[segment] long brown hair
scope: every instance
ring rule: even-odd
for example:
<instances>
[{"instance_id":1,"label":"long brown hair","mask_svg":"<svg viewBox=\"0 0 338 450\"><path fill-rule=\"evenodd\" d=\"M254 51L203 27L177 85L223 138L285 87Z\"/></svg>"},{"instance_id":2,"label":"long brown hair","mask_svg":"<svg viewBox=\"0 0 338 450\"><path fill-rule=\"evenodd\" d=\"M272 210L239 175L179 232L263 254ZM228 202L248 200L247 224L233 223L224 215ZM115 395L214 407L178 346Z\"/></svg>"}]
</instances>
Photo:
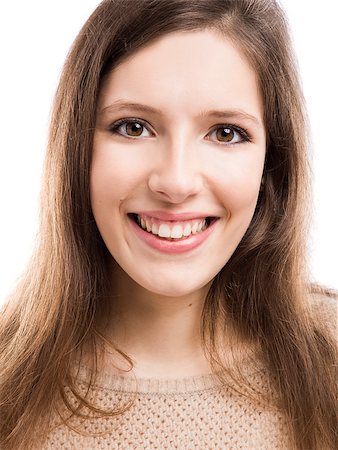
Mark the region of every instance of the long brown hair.
<instances>
[{"instance_id":1,"label":"long brown hair","mask_svg":"<svg viewBox=\"0 0 338 450\"><path fill-rule=\"evenodd\" d=\"M310 293L304 241L307 228L309 180L306 128L303 100L285 16L277 2L272 0L105 0L97 8L81 30L67 58L55 99L45 163L41 202L40 229L35 249L28 266L15 289L8 297L0 320L0 444L3 449L30 448L41 418L46 417L57 398L66 399L65 386L72 386L71 369L74 355L85 341L91 343L94 374L96 369L95 357L99 339L95 329L98 315L109 297L111 257L99 233L90 207L89 176L98 97L103 77L138 49L159 37L175 31L211 29L232 40L244 53L256 71L265 108L265 123L268 140L263 186L252 222L234 254L215 279L206 299L201 324L205 343L215 367L219 368L215 331L215 322L231 318L242 336L259 342L263 350L263 356L281 398L281 407L289 419L297 449L337 448L333 366L335 361L334 346L330 337L310 313L307 303Z\"/></svg>"}]
</instances>

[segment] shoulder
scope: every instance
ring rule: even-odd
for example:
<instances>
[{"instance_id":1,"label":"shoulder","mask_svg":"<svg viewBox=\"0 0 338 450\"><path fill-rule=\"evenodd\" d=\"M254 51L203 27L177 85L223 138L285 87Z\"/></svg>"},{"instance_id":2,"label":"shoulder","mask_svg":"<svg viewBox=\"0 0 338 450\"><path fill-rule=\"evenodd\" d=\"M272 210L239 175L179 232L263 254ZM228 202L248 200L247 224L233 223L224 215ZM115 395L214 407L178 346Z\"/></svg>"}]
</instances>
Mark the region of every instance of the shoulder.
<instances>
[{"instance_id":1,"label":"shoulder","mask_svg":"<svg viewBox=\"0 0 338 450\"><path fill-rule=\"evenodd\" d=\"M313 316L315 320L325 327L333 336L337 338L338 332L338 294L334 292L324 289L316 288L311 293L309 297L309 305Z\"/></svg>"}]
</instances>

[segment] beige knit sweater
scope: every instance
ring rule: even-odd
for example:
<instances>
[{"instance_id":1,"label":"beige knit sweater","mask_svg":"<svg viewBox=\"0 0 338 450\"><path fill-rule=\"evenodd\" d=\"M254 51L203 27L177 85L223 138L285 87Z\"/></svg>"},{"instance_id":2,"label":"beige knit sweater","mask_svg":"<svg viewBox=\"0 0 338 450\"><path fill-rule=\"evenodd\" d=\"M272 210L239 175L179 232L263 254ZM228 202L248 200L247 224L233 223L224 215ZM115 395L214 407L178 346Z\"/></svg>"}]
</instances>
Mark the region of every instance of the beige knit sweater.
<instances>
[{"instance_id":1,"label":"beige knit sweater","mask_svg":"<svg viewBox=\"0 0 338 450\"><path fill-rule=\"evenodd\" d=\"M135 404L124 414L113 417L95 418L84 420L77 418L70 421L74 430L62 425L55 428L49 435L43 450L75 450L79 449L94 450L122 449L163 450L170 449L191 450L224 449L231 450L248 449L255 450L292 449L293 447L286 419L276 407L270 407L240 394L229 387L222 387L216 377L212 374L173 380L138 378L136 390L135 379L107 373L101 373L97 384L90 392L90 398L95 398L96 404L105 409L116 407L135 397ZM265 369L255 362L247 359L241 362L241 370L254 386L264 392L272 400L274 395ZM318 305L322 316L337 333L336 323L337 303L334 299L321 300ZM85 393L86 385L85 379L89 372L86 368L81 368L78 378L78 385L81 391Z\"/></svg>"}]
</instances>

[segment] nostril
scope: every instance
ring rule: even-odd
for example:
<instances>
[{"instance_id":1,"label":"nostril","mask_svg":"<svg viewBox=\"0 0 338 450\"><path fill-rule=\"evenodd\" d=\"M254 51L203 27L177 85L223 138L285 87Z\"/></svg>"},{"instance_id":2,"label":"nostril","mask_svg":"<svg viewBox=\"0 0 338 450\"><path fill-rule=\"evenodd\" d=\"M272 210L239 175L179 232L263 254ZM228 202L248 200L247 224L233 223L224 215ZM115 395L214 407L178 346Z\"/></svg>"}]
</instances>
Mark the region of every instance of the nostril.
<instances>
[{"instance_id":1,"label":"nostril","mask_svg":"<svg viewBox=\"0 0 338 450\"><path fill-rule=\"evenodd\" d=\"M157 198L175 204L183 203L188 197L194 196L203 189L202 177L189 174L186 170L180 169L179 173L173 172L170 168L168 164L164 165L163 171L150 174L148 181L148 187Z\"/></svg>"}]
</instances>

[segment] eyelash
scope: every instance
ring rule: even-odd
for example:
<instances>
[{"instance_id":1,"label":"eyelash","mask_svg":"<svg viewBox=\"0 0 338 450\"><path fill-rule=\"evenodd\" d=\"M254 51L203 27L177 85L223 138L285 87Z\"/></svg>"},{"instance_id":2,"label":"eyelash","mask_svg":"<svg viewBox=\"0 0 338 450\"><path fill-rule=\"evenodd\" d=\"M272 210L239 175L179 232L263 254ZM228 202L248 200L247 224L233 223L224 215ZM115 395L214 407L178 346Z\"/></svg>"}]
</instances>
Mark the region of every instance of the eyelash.
<instances>
[{"instance_id":1,"label":"eyelash","mask_svg":"<svg viewBox=\"0 0 338 450\"><path fill-rule=\"evenodd\" d=\"M245 142L252 142L252 139L248 131L244 129L236 124L230 124L227 123L215 125L209 134L220 128L225 128L230 129L234 131L240 135L241 139L239 142L232 143L228 143L219 141L216 141L216 144L229 146L234 145ZM135 118L127 118L123 119L120 119L113 123L109 129L112 134L117 134L127 139L136 140L138 136L133 137L124 135L117 132L118 128L122 125L130 123L137 123L148 129L148 124L141 119Z\"/></svg>"}]
</instances>

